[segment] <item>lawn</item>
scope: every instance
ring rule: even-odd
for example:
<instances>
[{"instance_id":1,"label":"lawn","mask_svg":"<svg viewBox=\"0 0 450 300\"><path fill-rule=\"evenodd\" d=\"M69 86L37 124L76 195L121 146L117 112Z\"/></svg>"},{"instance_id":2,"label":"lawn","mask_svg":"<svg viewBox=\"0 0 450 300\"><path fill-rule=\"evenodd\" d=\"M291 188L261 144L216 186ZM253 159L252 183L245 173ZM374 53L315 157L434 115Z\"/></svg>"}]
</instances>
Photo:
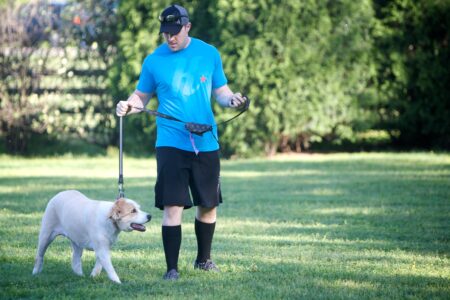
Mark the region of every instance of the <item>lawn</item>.
<instances>
[{"instance_id":1,"label":"lawn","mask_svg":"<svg viewBox=\"0 0 450 300\"><path fill-rule=\"evenodd\" d=\"M113 264L123 284L111 283L104 272L95 280L88 276L94 265L94 253L85 250L83 257L84 278L71 272L71 251L68 239L58 237L46 253L43 272L37 277L31 276L41 218L47 202L57 192L67 189L78 189L92 199L113 200L117 194L118 159L114 157L91 158L70 156L32 159L0 156L0 298L89 299L93 298L156 299L450 299L450 155L429 153L362 153L345 154L283 156L272 159L223 160L221 178L224 202L220 207L213 248L213 258L221 269L221 273L214 274L193 270L193 261L197 252L193 225L194 209L187 210L183 217L183 237L179 263L181 278L178 282L166 282L161 279L165 269L161 237L161 212L153 207L155 173L155 160L124 157L125 195L139 202L143 209L154 215L145 233L122 233L112 251Z\"/></svg>"}]
</instances>

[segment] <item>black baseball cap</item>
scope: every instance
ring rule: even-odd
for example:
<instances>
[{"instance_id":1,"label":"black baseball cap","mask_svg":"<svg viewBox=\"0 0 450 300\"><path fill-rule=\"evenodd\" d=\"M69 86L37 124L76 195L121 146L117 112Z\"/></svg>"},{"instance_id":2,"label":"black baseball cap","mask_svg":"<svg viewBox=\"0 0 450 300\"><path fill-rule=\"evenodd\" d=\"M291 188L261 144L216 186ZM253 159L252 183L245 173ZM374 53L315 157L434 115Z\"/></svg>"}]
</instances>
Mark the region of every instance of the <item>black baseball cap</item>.
<instances>
[{"instance_id":1,"label":"black baseball cap","mask_svg":"<svg viewBox=\"0 0 450 300\"><path fill-rule=\"evenodd\" d=\"M189 18L187 10L183 7L179 5L174 4L164 9L164 10L159 17L161 23L160 28L160 33L169 33L173 35L178 34L183 26L189 23Z\"/></svg>"}]
</instances>

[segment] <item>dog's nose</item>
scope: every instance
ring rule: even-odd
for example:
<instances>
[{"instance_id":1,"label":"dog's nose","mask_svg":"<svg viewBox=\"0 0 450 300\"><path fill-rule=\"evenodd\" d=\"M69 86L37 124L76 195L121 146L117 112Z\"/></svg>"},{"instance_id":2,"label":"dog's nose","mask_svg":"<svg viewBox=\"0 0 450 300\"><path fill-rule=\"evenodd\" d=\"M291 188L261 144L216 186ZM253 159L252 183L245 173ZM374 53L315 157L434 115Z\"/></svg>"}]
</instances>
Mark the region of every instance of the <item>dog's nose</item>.
<instances>
[{"instance_id":1,"label":"dog's nose","mask_svg":"<svg viewBox=\"0 0 450 300\"><path fill-rule=\"evenodd\" d=\"M152 217L151 216L150 214L147 214L147 221L150 221Z\"/></svg>"}]
</instances>

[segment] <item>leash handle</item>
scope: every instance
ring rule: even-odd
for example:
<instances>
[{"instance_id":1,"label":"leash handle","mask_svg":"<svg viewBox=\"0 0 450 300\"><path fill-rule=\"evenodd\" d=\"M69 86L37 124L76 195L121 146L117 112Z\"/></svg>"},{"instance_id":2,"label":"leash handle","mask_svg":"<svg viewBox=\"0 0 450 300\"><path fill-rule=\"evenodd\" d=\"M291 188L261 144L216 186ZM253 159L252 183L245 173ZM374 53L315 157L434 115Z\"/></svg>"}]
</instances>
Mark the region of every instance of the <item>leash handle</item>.
<instances>
[{"instance_id":1,"label":"leash handle","mask_svg":"<svg viewBox=\"0 0 450 300\"><path fill-rule=\"evenodd\" d=\"M118 187L119 193L118 198L121 198L125 197L124 190L123 169L123 118L124 117L120 116L119 121L119 172Z\"/></svg>"},{"instance_id":2,"label":"leash handle","mask_svg":"<svg viewBox=\"0 0 450 300\"><path fill-rule=\"evenodd\" d=\"M247 100L245 102L242 106L241 105L242 109L238 114L231 118L227 120L216 124L215 126L217 126L225 124L235 119L248 110L250 105L250 98L249 98L246 96L243 97Z\"/></svg>"}]
</instances>

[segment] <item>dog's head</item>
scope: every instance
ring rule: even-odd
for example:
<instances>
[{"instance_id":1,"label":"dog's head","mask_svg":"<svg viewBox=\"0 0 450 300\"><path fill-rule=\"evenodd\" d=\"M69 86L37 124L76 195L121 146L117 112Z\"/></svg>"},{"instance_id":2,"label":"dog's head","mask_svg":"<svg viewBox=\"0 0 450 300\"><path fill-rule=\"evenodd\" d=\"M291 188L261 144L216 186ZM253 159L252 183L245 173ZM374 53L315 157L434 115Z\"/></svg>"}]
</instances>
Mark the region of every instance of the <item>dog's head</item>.
<instances>
[{"instance_id":1,"label":"dog's head","mask_svg":"<svg viewBox=\"0 0 450 300\"><path fill-rule=\"evenodd\" d=\"M151 220L151 215L147 213L140 210L140 206L135 201L128 199L120 198L115 201L110 213L109 218L113 220L119 229L123 231L133 231L131 230L143 231L147 230L143 224Z\"/></svg>"}]
</instances>

